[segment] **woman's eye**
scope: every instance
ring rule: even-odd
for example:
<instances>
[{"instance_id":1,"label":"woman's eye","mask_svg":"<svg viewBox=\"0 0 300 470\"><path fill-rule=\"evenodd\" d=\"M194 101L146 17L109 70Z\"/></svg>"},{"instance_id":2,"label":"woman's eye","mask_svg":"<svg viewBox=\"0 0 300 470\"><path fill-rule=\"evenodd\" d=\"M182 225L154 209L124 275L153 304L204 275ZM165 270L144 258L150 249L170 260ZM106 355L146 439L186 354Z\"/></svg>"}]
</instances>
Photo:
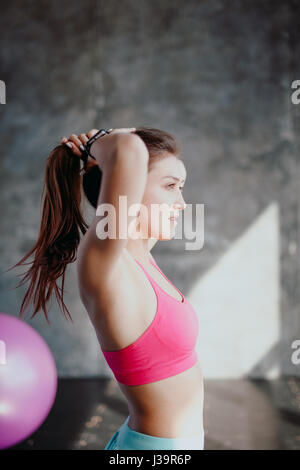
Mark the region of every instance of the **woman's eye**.
<instances>
[{"instance_id":1,"label":"woman's eye","mask_svg":"<svg viewBox=\"0 0 300 470\"><path fill-rule=\"evenodd\" d=\"M170 184L169 183L168 187L174 187L177 185L174 183ZM178 188L182 191L183 189L183 187Z\"/></svg>"}]
</instances>

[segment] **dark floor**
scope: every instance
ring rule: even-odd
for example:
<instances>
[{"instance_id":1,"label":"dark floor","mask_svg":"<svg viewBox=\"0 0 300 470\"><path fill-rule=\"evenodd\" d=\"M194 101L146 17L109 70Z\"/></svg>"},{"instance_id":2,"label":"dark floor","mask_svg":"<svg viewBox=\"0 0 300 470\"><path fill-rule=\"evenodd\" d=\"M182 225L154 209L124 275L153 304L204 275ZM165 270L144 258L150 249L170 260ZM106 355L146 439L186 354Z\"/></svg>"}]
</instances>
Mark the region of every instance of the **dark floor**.
<instances>
[{"instance_id":1,"label":"dark floor","mask_svg":"<svg viewBox=\"0 0 300 470\"><path fill-rule=\"evenodd\" d=\"M205 441L205 450L236 449L250 450L261 449L273 450L278 449L300 449L300 378L287 377L273 381L259 380L205 380L204 415ZM103 450L109 439L124 421L128 414L127 404L116 382L112 379L60 379L54 405L45 422L31 437L9 449L49 450L62 449Z\"/></svg>"}]
</instances>

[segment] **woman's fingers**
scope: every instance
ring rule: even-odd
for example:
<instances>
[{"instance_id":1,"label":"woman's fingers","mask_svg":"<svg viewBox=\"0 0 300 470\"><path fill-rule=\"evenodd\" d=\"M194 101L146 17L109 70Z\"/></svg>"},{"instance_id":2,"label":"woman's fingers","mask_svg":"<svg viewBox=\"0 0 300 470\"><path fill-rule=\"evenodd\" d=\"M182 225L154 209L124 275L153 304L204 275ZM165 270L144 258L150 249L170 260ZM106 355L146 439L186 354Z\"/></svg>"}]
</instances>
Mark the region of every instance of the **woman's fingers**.
<instances>
[{"instance_id":1,"label":"woman's fingers","mask_svg":"<svg viewBox=\"0 0 300 470\"><path fill-rule=\"evenodd\" d=\"M91 129L91 130L86 133L87 134L82 133L77 136L76 134L72 133L68 138L64 136L62 137L61 142L61 143L69 146L72 150L74 154L80 157L81 157L83 149L83 145L100 130L96 129ZM111 131L111 133L126 132L133 132L137 129L134 127L132 128L116 128Z\"/></svg>"},{"instance_id":2,"label":"woman's fingers","mask_svg":"<svg viewBox=\"0 0 300 470\"><path fill-rule=\"evenodd\" d=\"M86 134L82 133L83 134L79 134L78 138L80 139L81 143L85 144L89 139Z\"/></svg>"},{"instance_id":3,"label":"woman's fingers","mask_svg":"<svg viewBox=\"0 0 300 470\"><path fill-rule=\"evenodd\" d=\"M70 143L74 142L75 145L79 147L81 144L81 142L79 138L76 134L72 133L69 137L68 141L72 142Z\"/></svg>"},{"instance_id":4,"label":"woman's fingers","mask_svg":"<svg viewBox=\"0 0 300 470\"><path fill-rule=\"evenodd\" d=\"M86 133L86 135L88 136L88 140L89 139L95 135L99 130L100 129L91 129L91 130Z\"/></svg>"},{"instance_id":5,"label":"woman's fingers","mask_svg":"<svg viewBox=\"0 0 300 470\"><path fill-rule=\"evenodd\" d=\"M67 145L71 148L74 154L80 157L82 152L81 151L79 148L81 144L81 143L80 139L75 135L77 134L71 134L68 139L65 143Z\"/></svg>"},{"instance_id":6,"label":"woman's fingers","mask_svg":"<svg viewBox=\"0 0 300 470\"><path fill-rule=\"evenodd\" d=\"M81 157L83 149L83 144L85 144L89 139L90 138L86 134L82 133L77 136L77 135L73 133L69 136L68 140L65 136L62 137L61 142L61 143L66 145L70 148L71 148L74 154L80 157ZM89 132L95 133L93 129Z\"/></svg>"},{"instance_id":7,"label":"woman's fingers","mask_svg":"<svg viewBox=\"0 0 300 470\"><path fill-rule=\"evenodd\" d=\"M89 139L86 134L82 133L78 135L78 137L81 142L80 147L79 145L79 149L82 153L84 149L83 145L89 140Z\"/></svg>"},{"instance_id":8,"label":"woman's fingers","mask_svg":"<svg viewBox=\"0 0 300 470\"><path fill-rule=\"evenodd\" d=\"M69 142L71 143L73 152L80 157L82 153L81 147L83 143L85 143L87 140L84 134L80 134L78 137L76 134L71 134L69 138Z\"/></svg>"}]
</instances>

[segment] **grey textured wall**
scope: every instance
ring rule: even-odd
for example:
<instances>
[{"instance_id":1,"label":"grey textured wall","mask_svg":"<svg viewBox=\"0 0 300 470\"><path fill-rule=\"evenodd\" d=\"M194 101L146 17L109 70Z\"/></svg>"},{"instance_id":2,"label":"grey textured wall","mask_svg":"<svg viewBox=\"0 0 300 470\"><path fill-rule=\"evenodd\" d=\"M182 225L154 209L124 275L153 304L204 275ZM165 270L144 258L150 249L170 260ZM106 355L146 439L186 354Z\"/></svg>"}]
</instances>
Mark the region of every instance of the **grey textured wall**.
<instances>
[{"instance_id":1,"label":"grey textured wall","mask_svg":"<svg viewBox=\"0 0 300 470\"><path fill-rule=\"evenodd\" d=\"M162 128L176 134L183 143L183 153L188 175L184 195L187 203L205 203L205 242L202 250L190 252L184 249L184 241L158 242L152 253L168 277L188 296L193 292L201 323L199 350L205 376L267 376L271 373L300 375L300 366L291 362L291 341L300 339L299 298L299 127L300 106L291 103L291 82L300 78L299 55L299 25L300 3L295 1L221 0L183 2L178 0L150 1L27 1L1 2L0 29L0 79L6 83L6 105L0 105L1 271L18 261L35 243L40 220L40 200L46 157L64 134L85 132L93 127L127 127L144 125ZM71 265L68 270L65 299L76 323L66 323L54 301L51 311L49 328L42 315L27 321L45 338L54 354L60 376L90 376L110 373L99 350L95 335L78 295L75 266ZM15 290L17 270L0 275L1 288L0 311L17 315L26 287ZM86 204L86 219L93 215Z\"/></svg>"}]
</instances>

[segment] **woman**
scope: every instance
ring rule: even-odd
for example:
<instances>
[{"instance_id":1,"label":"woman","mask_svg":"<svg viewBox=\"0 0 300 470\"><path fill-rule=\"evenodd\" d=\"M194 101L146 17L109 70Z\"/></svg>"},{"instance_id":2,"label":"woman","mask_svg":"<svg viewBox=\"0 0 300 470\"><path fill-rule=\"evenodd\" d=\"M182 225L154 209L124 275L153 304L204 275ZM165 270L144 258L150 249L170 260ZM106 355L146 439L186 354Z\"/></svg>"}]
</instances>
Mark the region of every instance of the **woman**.
<instances>
[{"instance_id":1,"label":"woman","mask_svg":"<svg viewBox=\"0 0 300 470\"><path fill-rule=\"evenodd\" d=\"M63 312L71 317L63 301L64 276L67 264L77 259L77 271L80 296L95 330L103 354L112 370L121 390L128 402L129 414L126 420L110 439L104 449L204 449L203 410L203 379L195 348L199 328L197 316L189 302L161 271L150 252L156 240L168 240L173 236L178 215L185 207L182 191L186 176L185 166L180 158L180 145L169 133L153 128L133 128L115 129L95 141L90 148L90 156L85 165L85 174L81 177L80 162L83 146L98 130L93 129L86 134L72 134L51 152L47 162L45 181L45 197L39 238L35 246L16 266L21 264L35 251L35 259L22 283L31 278L30 285L21 306L21 316L34 294L35 314L42 308L48 322L46 304L54 290ZM88 228L80 213L81 191L81 178L86 197L97 211L94 219ZM115 217L108 217L107 210L115 208ZM62 289L55 282L62 275ZM119 236L126 224L126 236ZM125 197L126 205L119 195ZM155 206L159 212L152 212ZM80 231L84 234L80 240Z\"/></svg>"}]
</instances>

